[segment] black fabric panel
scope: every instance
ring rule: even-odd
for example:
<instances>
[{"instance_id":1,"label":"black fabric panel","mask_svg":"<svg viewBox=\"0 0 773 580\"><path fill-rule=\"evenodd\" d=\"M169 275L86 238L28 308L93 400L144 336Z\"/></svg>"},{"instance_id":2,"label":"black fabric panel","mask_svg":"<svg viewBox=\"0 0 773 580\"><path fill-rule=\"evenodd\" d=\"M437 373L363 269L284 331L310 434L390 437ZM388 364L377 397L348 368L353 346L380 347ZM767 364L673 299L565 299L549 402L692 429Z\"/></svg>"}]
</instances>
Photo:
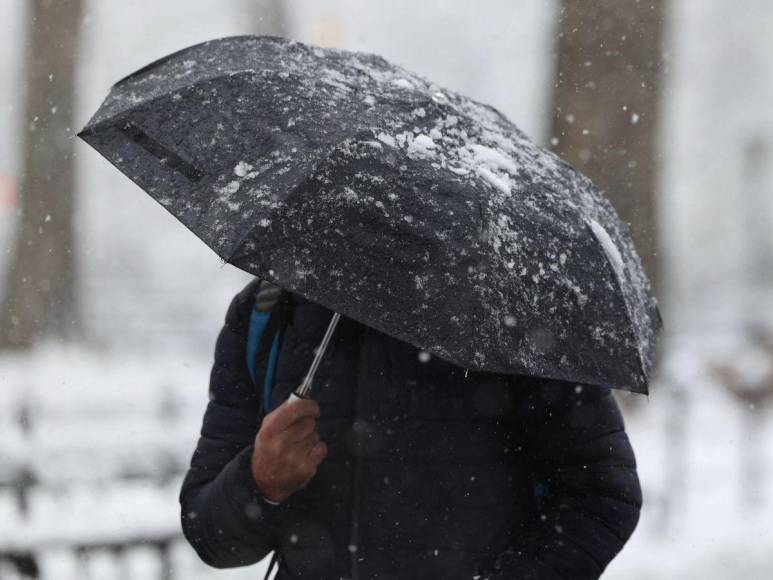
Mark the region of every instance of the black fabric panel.
<instances>
[{"instance_id":1,"label":"black fabric panel","mask_svg":"<svg viewBox=\"0 0 773 580\"><path fill-rule=\"evenodd\" d=\"M516 573L540 579L589 580L598 578L633 532L638 521L642 498L633 452L625 432L621 412L608 389L583 385L569 385L556 381L531 381L531 386L520 380L514 381L520 400L516 408L526 430L526 449L534 464L535 476L545 491L540 504L540 514L529 530L516 540L514 547L503 553L487 571L485 578L494 579L514 578Z\"/></svg>"}]
</instances>

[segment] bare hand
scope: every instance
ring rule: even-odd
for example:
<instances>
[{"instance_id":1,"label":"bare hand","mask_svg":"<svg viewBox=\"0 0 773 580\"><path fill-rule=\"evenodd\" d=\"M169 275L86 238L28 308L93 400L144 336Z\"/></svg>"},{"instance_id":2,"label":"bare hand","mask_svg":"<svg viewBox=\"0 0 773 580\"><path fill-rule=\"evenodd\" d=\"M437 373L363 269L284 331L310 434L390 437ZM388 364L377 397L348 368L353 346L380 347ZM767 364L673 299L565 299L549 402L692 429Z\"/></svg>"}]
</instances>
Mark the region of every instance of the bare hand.
<instances>
[{"instance_id":1,"label":"bare hand","mask_svg":"<svg viewBox=\"0 0 773 580\"><path fill-rule=\"evenodd\" d=\"M251 471L257 487L266 499L276 502L281 502L306 485L315 474L318 466L327 455L327 445L321 441L316 431L316 420L320 412L318 404L312 400L307 399L291 402L286 401L264 418L261 428L256 437L251 463Z\"/></svg>"}]
</instances>

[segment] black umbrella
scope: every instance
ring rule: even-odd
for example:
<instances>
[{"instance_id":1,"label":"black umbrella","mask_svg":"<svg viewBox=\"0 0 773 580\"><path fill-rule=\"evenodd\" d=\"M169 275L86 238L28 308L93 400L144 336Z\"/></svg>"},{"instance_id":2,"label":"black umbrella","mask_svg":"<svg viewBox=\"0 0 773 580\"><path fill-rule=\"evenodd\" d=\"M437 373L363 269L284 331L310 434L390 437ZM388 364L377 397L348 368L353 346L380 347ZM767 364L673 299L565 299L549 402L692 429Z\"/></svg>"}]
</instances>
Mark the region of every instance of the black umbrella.
<instances>
[{"instance_id":1,"label":"black umbrella","mask_svg":"<svg viewBox=\"0 0 773 580\"><path fill-rule=\"evenodd\" d=\"M117 83L80 136L165 207L229 263L456 364L478 370L556 378L646 392L659 316L633 245L611 206L581 173L533 143L496 109L453 93L373 55L320 48L272 37L233 37L200 44L158 60Z\"/></svg>"}]
</instances>

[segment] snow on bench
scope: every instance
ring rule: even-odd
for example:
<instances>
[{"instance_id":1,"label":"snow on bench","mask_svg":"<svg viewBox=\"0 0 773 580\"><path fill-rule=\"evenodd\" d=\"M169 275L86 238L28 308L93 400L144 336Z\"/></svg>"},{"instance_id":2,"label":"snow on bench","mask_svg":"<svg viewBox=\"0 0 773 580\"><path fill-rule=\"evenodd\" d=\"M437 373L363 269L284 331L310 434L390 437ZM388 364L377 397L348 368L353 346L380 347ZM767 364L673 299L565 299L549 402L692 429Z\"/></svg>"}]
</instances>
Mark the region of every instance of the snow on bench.
<instances>
[{"instance_id":1,"label":"snow on bench","mask_svg":"<svg viewBox=\"0 0 773 580\"><path fill-rule=\"evenodd\" d=\"M185 548L180 531L178 497L180 483L197 440L202 410L206 402L207 360L197 364L195 368L155 368L151 365L139 372L132 360L117 364L92 360L67 370L66 375L51 381L51 369L65 369L68 365L40 365L50 369L41 376L10 364L10 371L0 376L0 394L5 402L0 408L0 576L5 579L4 571L27 578L45 578L43 561L51 554L70 553L81 568L73 577L86 577L89 561L109 555L120 569L119 561L132 551L148 553L156 562L152 577L172 579L172 553ZM128 574L116 573L113 577L129 578Z\"/></svg>"}]
</instances>

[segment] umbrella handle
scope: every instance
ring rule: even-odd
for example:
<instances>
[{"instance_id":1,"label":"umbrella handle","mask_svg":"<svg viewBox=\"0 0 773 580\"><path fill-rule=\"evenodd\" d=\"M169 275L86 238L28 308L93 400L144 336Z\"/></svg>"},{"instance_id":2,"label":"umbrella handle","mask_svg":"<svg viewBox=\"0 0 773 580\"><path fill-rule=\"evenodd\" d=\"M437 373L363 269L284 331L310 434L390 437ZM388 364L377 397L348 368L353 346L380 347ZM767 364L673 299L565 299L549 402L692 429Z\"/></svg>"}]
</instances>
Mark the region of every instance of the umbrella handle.
<instances>
[{"instance_id":1,"label":"umbrella handle","mask_svg":"<svg viewBox=\"0 0 773 580\"><path fill-rule=\"evenodd\" d=\"M300 401L310 398L308 397L304 397L300 396L294 392L289 396L288 403L292 404L298 401Z\"/></svg>"}]
</instances>

